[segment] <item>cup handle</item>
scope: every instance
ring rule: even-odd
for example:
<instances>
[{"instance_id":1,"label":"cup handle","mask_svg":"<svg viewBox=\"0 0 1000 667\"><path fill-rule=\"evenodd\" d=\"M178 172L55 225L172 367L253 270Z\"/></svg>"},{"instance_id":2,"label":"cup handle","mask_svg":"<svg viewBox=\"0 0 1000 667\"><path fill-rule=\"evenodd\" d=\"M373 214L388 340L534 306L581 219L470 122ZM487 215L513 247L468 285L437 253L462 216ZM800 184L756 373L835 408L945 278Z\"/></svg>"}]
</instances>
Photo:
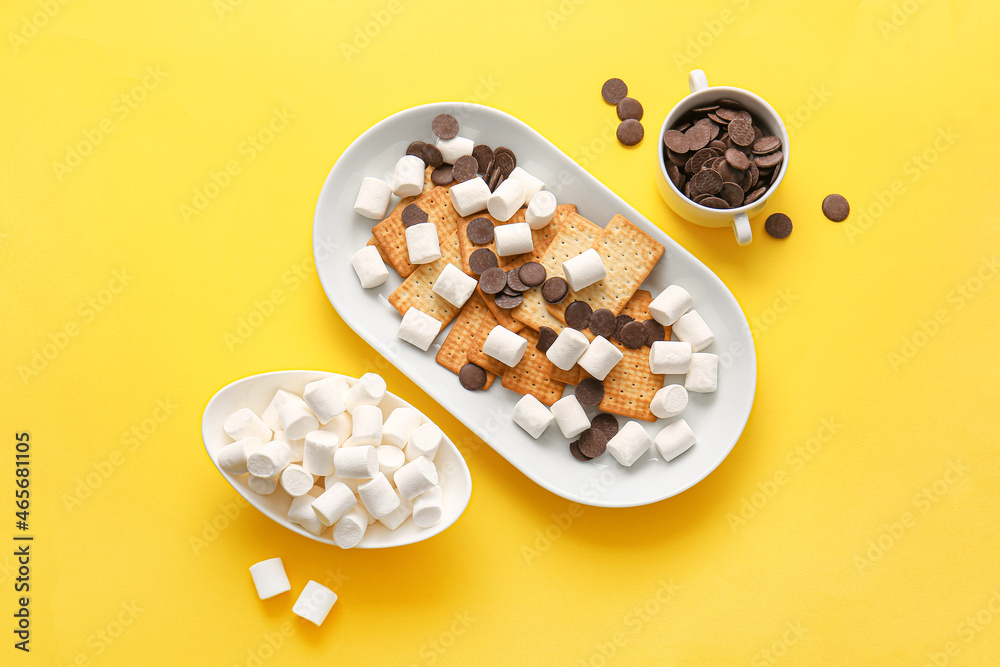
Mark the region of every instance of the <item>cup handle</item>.
<instances>
[{"instance_id":1,"label":"cup handle","mask_svg":"<svg viewBox=\"0 0 1000 667\"><path fill-rule=\"evenodd\" d=\"M707 89L709 86L706 75L703 70L698 69L690 71L689 75L689 88L692 93Z\"/></svg>"},{"instance_id":2,"label":"cup handle","mask_svg":"<svg viewBox=\"0 0 1000 667\"><path fill-rule=\"evenodd\" d=\"M733 223L733 229L739 246L749 245L752 240L752 233L748 215L745 213L740 213L734 216Z\"/></svg>"}]
</instances>

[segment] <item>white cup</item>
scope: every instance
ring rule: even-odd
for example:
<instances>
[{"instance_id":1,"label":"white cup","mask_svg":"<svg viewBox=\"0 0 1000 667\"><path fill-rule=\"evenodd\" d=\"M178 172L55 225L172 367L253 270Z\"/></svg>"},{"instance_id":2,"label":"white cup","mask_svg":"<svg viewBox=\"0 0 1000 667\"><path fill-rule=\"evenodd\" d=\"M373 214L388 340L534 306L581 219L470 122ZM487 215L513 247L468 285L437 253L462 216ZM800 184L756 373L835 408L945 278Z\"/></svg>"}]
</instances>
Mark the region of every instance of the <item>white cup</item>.
<instances>
[{"instance_id":1,"label":"white cup","mask_svg":"<svg viewBox=\"0 0 1000 667\"><path fill-rule=\"evenodd\" d=\"M703 70L692 70L689 75L690 94L677 103L667 116L661 128L658 139L658 168L656 174L657 187L666 203L680 216L699 225L710 227L732 227L739 245L747 245L752 241L752 236L749 218L760 212L767 200L777 189L783 179L789 163L789 143L787 131L779 115L766 101L753 93L739 88L724 86L709 86ZM670 129L691 109L707 106L722 98L734 99L752 114L764 133L778 136L781 140L781 150L784 156L776 179L763 196L751 204L731 209L715 209L703 206L686 197L668 178L663 139L665 132Z\"/></svg>"}]
</instances>

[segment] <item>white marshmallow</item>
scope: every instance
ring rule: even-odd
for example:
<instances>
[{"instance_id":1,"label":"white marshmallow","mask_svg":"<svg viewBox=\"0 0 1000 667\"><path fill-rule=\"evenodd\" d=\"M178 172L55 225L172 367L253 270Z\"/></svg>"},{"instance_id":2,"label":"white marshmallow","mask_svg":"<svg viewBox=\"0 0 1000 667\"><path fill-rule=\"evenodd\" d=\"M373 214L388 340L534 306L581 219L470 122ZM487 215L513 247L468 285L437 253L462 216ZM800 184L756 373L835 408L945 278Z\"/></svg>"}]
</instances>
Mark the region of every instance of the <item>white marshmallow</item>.
<instances>
[{"instance_id":1,"label":"white marshmallow","mask_svg":"<svg viewBox=\"0 0 1000 667\"><path fill-rule=\"evenodd\" d=\"M627 421L617 434L608 441L607 449L618 462L624 466L628 467L635 463L638 458L648 450L652 442L645 429L635 421Z\"/></svg>"},{"instance_id":2,"label":"white marshmallow","mask_svg":"<svg viewBox=\"0 0 1000 667\"><path fill-rule=\"evenodd\" d=\"M336 482L328 487L312 504L312 510L319 521L325 526L333 525L348 512L357 505L357 500L352 490L342 482Z\"/></svg>"},{"instance_id":3,"label":"white marshmallow","mask_svg":"<svg viewBox=\"0 0 1000 667\"><path fill-rule=\"evenodd\" d=\"M219 467L225 472L236 475L248 473L247 463L248 457L261 448L262 444L257 438L245 438L223 446L219 451L217 458Z\"/></svg>"},{"instance_id":4,"label":"white marshmallow","mask_svg":"<svg viewBox=\"0 0 1000 667\"><path fill-rule=\"evenodd\" d=\"M710 353L693 353L691 366L686 376L684 385L687 390L699 393L711 393L717 391L718 373L718 356Z\"/></svg>"},{"instance_id":5,"label":"white marshmallow","mask_svg":"<svg viewBox=\"0 0 1000 667\"><path fill-rule=\"evenodd\" d=\"M439 427L432 423L426 423L414 430L409 439L404 449L404 454L407 461L411 461L421 456L424 456L433 461L443 439L443 433Z\"/></svg>"},{"instance_id":6,"label":"white marshmallow","mask_svg":"<svg viewBox=\"0 0 1000 667\"><path fill-rule=\"evenodd\" d=\"M400 499L390 482L382 472L378 472L373 479L359 486L358 491L361 501L370 515L376 519L384 517L399 507Z\"/></svg>"},{"instance_id":7,"label":"white marshmallow","mask_svg":"<svg viewBox=\"0 0 1000 667\"><path fill-rule=\"evenodd\" d=\"M291 462L292 454L290 447L284 440L272 440L250 455L247 460L247 468L250 473L259 477L271 477L277 475Z\"/></svg>"},{"instance_id":8,"label":"white marshmallow","mask_svg":"<svg viewBox=\"0 0 1000 667\"><path fill-rule=\"evenodd\" d=\"M293 612L318 626L322 624L337 600L337 595L329 589L314 581L310 580L305 587L293 606Z\"/></svg>"},{"instance_id":9,"label":"white marshmallow","mask_svg":"<svg viewBox=\"0 0 1000 667\"><path fill-rule=\"evenodd\" d=\"M568 372L579 360L589 347L590 343L586 336L581 332L571 327L566 327L560 333L556 339L546 352L547 357L556 367Z\"/></svg>"},{"instance_id":10,"label":"white marshmallow","mask_svg":"<svg viewBox=\"0 0 1000 667\"><path fill-rule=\"evenodd\" d=\"M365 177L362 181L354 206L355 212L367 218L374 220L382 220L388 208L392 192L392 187L384 181L373 177Z\"/></svg>"},{"instance_id":11,"label":"white marshmallow","mask_svg":"<svg viewBox=\"0 0 1000 667\"><path fill-rule=\"evenodd\" d=\"M248 475L248 486L253 492L259 495L269 495L275 491L277 487L280 475L276 475L271 477L260 477L253 475Z\"/></svg>"},{"instance_id":12,"label":"white marshmallow","mask_svg":"<svg viewBox=\"0 0 1000 667\"><path fill-rule=\"evenodd\" d=\"M516 366L521 360L527 348L527 340L519 335L500 325L496 325L489 333L483 347L483 353L511 367Z\"/></svg>"},{"instance_id":13,"label":"white marshmallow","mask_svg":"<svg viewBox=\"0 0 1000 667\"><path fill-rule=\"evenodd\" d=\"M399 468L394 475L394 481L401 497L408 500L412 500L439 483L439 477L434 463L425 457L419 457Z\"/></svg>"},{"instance_id":14,"label":"white marshmallow","mask_svg":"<svg viewBox=\"0 0 1000 667\"><path fill-rule=\"evenodd\" d=\"M551 407L551 411L559 428L565 437L572 438L578 435L590 427L590 421L583 407L574 395L567 395L554 403Z\"/></svg>"},{"instance_id":15,"label":"white marshmallow","mask_svg":"<svg viewBox=\"0 0 1000 667\"><path fill-rule=\"evenodd\" d=\"M525 221L531 229L536 230L542 229L551 222L557 209L557 200L554 194L543 189L531 197L525 215Z\"/></svg>"},{"instance_id":16,"label":"white marshmallow","mask_svg":"<svg viewBox=\"0 0 1000 667\"><path fill-rule=\"evenodd\" d=\"M654 396L650 403L650 410L657 418L668 418L673 417L681 413L687 405L688 401L688 392L684 387L678 384L672 384L659 389Z\"/></svg>"},{"instance_id":17,"label":"white marshmallow","mask_svg":"<svg viewBox=\"0 0 1000 667\"><path fill-rule=\"evenodd\" d=\"M461 308L468 301L478 284L477 280L449 262L442 270L435 281L431 290L456 307Z\"/></svg>"},{"instance_id":18,"label":"white marshmallow","mask_svg":"<svg viewBox=\"0 0 1000 667\"><path fill-rule=\"evenodd\" d=\"M525 394L515 405L512 415L512 420L534 439L538 438L555 419L552 413L544 404L531 394Z\"/></svg>"},{"instance_id":19,"label":"white marshmallow","mask_svg":"<svg viewBox=\"0 0 1000 667\"><path fill-rule=\"evenodd\" d=\"M441 519L442 513L442 501L443 493L440 486L434 486L429 490L417 497L413 502L412 512L415 524L421 528L427 528L434 525Z\"/></svg>"},{"instance_id":20,"label":"white marshmallow","mask_svg":"<svg viewBox=\"0 0 1000 667\"><path fill-rule=\"evenodd\" d=\"M497 255L502 257L531 252L534 247L531 229L527 223L513 223L509 224L496 226L494 232L494 238Z\"/></svg>"},{"instance_id":21,"label":"white marshmallow","mask_svg":"<svg viewBox=\"0 0 1000 667\"><path fill-rule=\"evenodd\" d=\"M418 309L411 306L404 315L396 335L401 339L426 352L442 328L442 322Z\"/></svg>"},{"instance_id":22,"label":"white marshmallow","mask_svg":"<svg viewBox=\"0 0 1000 667\"><path fill-rule=\"evenodd\" d=\"M373 246L364 246L352 256L351 263L360 281L361 286L366 289L382 285L388 277L389 273L377 249Z\"/></svg>"},{"instance_id":23,"label":"white marshmallow","mask_svg":"<svg viewBox=\"0 0 1000 667\"><path fill-rule=\"evenodd\" d=\"M624 355L622 351L602 336L597 335L577 362L585 371L598 380L603 381L611 370L623 359Z\"/></svg>"},{"instance_id":24,"label":"white marshmallow","mask_svg":"<svg viewBox=\"0 0 1000 667\"><path fill-rule=\"evenodd\" d=\"M540 191L544 189L545 185L542 181L522 168L516 166L507 179L516 181L521 184L525 194L525 201L528 202Z\"/></svg>"},{"instance_id":25,"label":"white marshmallow","mask_svg":"<svg viewBox=\"0 0 1000 667\"><path fill-rule=\"evenodd\" d=\"M335 417L346 410L344 396L348 390L348 386L344 378L328 376L319 380L306 384L302 399L321 424L327 424Z\"/></svg>"},{"instance_id":26,"label":"white marshmallow","mask_svg":"<svg viewBox=\"0 0 1000 667\"><path fill-rule=\"evenodd\" d=\"M405 236L409 261L413 264L425 264L433 262L442 257L437 229L434 223L426 222L409 226L405 230Z\"/></svg>"},{"instance_id":27,"label":"white marshmallow","mask_svg":"<svg viewBox=\"0 0 1000 667\"><path fill-rule=\"evenodd\" d=\"M390 530L395 530L412 514L412 505L411 501L405 499L401 499L400 504L394 511L385 516L381 517L378 521Z\"/></svg>"},{"instance_id":28,"label":"white marshmallow","mask_svg":"<svg viewBox=\"0 0 1000 667\"><path fill-rule=\"evenodd\" d=\"M318 536L325 530L326 526L323 525L312 508L313 504L316 499L311 493L293 498L287 516L288 520L299 525L311 533Z\"/></svg>"},{"instance_id":29,"label":"white marshmallow","mask_svg":"<svg viewBox=\"0 0 1000 667\"><path fill-rule=\"evenodd\" d=\"M336 475L341 479L372 479L379 470L378 458L374 446L367 445L352 447L339 447L334 456Z\"/></svg>"},{"instance_id":30,"label":"white marshmallow","mask_svg":"<svg viewBox=\"0 0 1000 667\"><path fill-rule=\"evenodd\" d=\"M370 445L377 446L382 443L382 435L383 415L381 410L378 406L370 405L356 407L353 413L353 421L354 427L353 436L354 446Z\"/></svg>"},{"instance_id":31,"label":"white marshmallow","mask_svg":"<svg viewBox=\"0 0 1000 667\"><path fill-rule=\"evenodd\" d=\"M260 599L268 599L291 589L289 581L280 558L276 557L262 561L250 566L249 570Z\"/></svg>"},{"instance_id":32,"label":"white marshmallow","mask_svg":"<svg viewBox=\"0 0 1000 667\"><path fill-rule=\"evenodd\" d=\"M334 475L333 478L343 483L356 495L360 485L370 480L372 478L353 478L342 479ZM324 479L332 479L328 477Z\"/></svg>"},{"instance_id":33,"label":"white marshmallow","mask_svg":"<svg viewBox=\"0 0 1000 667\"><path fill-rule=\"evenodd\" d=\"M648 306L649 314L658 322L666 326L673 325L676 320L691 308L693 301L689 293L683 288L677 285L670 285L657 296Z\"/></svg>"},{"instance_id":34,"label":"white marshmallow","mask_svg":"<svg viewBox=\"0 0 1000 667\"><path fill-rule=\"evenodd\" d=\"M383 425L382 432L382 444L398 448L403 448L414 430L421 424L422 418L420 412L412 408L402 407L393 410Z\"/></svg>"},{"instance_id":35,"label":"white marshmallow","mask_svg":"<svg viewBox=\"0 0 1000 667\"><path fill-rule=\"evenodd\" d=\"M392 193L401 197L417 196L422 192L425 178L425 166L423 160L415 156L405 155L396 162L393 178Z\"/></svg>"},{"instance_id":36,"label":"white marshmallow","mask_svg":"<svg viewBox=\"0 0 1000 667\"><path fill-rule=\"evenodd\" d=\"M280 476L280 482L282 487L290 496L295 497L306 495L312 488L314 484L313 476L303 466L296 464L289 464L282 472Z\"/></svg>"},{"instance_id":37,"label":"white marshmallow","mask_svg":"<svg viewBox=\"0 0 1000 667\"><path fill-rule=\"evenodd\" d=\"M291 462L296 463L301 462L304 457L304 438L294 440L290 440L283 430L274 431L274 440L279 440L285 442L289 447L291 451Z\"/></svg>"},{"instance_id":38,"label":"white marshmallow","mask_svg":"<svg viewBox=\"0 0 1000 667\"><path fill-rule=\"evenodd\" d=\"M295 396L283 404L278 412L278 419L288 440L299 440L304 438L306 434L319 428L319 422L302 399Z\"/></svg>"},{"instance_id":39,"label":"white marshmallow","mask_svg":"<svg viewBox=\"0 0 1000 667\"><path fill-rule=\"evenodd\" d=\"M459 183L453 184L450 189L450 196L453 207L460 216L465 217L486 209L491 192L487 184L481 176Z\"/></svg>"},{"instance_id":40,"label":"white marshmallow","mask_svg":"<svg viewBox=\"0 0 1000 667\"><path fill-rule=\"evenodd\" d=\"M278 411L285 402L290 399L298 398L296 395L284 390L278 389L274 395L266 408L261 415L262 421L273 431L281 430L281 426L278 420Z\"/></svg>"},{"instance_id":41,"label":"white marshmallow","mask_svg":"<svg viewBox=\"0 0 1000 667\"><path fill-rule=\"evenodd\" d=\"M451 139L443 139L439 138L436 143L436 147L440 150L444 162L452 165L461 157L472 154L475 144L473 140L463 137L457 136Z\"/></svg>"},{"instance_id":42,"label":"white marshmallow","mask_svg":"<svg viewBox=\"0 0 1000 667\"><path fill-rule=\"evenodd\" d=\"M649 354L649 364L651 372L655 374L685 374L690 367L693 350L690 343L681 341L657 341L652 344Z\"/></svg>"},{"instance_id":43,"label":"white marshmallow","mask_svg":"<svg viewBox=\"0 0 1000 667\"><path fill-rule=\"evenodd\" d=\"M699 313L695 310L690 310L676 320L672 326L672 331L680 341L689 342L694 352L698 352L707 347L714 341L714 335Z\"/></svg>"},{"instance_id":44,"label":"white marshmallow","mask_svg":"<svg viewBox=\"0 0 1000 667\"><path fill-rule=\"evenodd\" d=\"M591 248L562 263L562 271L572 291L578 291L603 279L607 276L607 271L600 256L595 249Z\"/></svg>"},{"instance_id":45,"label":"white marshmallow","mask_svg":"<svg viewBox=\"0 0 1000 667\"><path fill-rule=\"evenodd\" d=\"M525 193L523 185L518 181L509 178L500 183L487 200L487 211L496 219L503 222L507 222L525 202Z\"/></svg>"},{"instance_id":46,"label":"white marshmallow","mask_svg":"<svg viewBox=\"0 0 1000 667\"><path fill-rule=\"evenodd\" d=\"M339 438L342 444L351 435L353 427L353 421L350 412L345 412L333 418L334 419L322 426L320 430L335 433Z\"/></svg>"},{"instance_id":47,"label":"white marshmallow","mask_svg":"<svg viewBox=\"0 0 1000 667\"><path fill-rule=\"evenodd\" d=\"M403 450L394 446L383 445L376 449L379 462L379 469L392 483L394 473L407 462Z\"/></svg>"},{"instance_id":48,"label":"white marshmallow","mask_svg":"<svg viewBox=\"0 0 1000 667\"><path fill-rule=\"evenodd\" d=\"M324 476L334 473L333 457L339 447L340 439L335 433L321 430L316 430L308 434L304 440L304 449L303 466L311 475Z\"/></svg>"},{"instance_id":49,"label":"white marshmallow","mask_svg":"<svg viewBox=\"0 0 1000 667\"><path fill-rule=\"evenodd\" d=\"M696 438L694 433L683 418L664 427L657 435L654 440L657 448L665 461L671 461L687 450L696 443Z\"/></svg>"},{"instance_id":50,"label":"white marshmallow","mask_svg":"<svg viewBox=\"0 0 1000 667\"><path fill-rule=\"evenodd\" d=\"M387 386L385 380L379 375L375 373L365 373L350 387L344 397L345 407L350 414L359 406L364 405L378 405L386 394Z\"/></svg>"},{"instance_id":51,"label":"white marshmallow","mask_svg":"<svg viewBox=\"0 0 1000 667\"><path fill-rule=\"evenodd\" d=\"M263 443L272 440L272 430L251 410L247 408L241 408L228 416L223 425L224 431L234 440L239 440L247 438L254 438Z\"/></svg>"},{"instance_id":52,"label":"white marshmallow","mask_svg":"<svg viewBox=\"0 0 1000 667\"><path fill-rule=\"evenodd\" d=\"M362 505L357 505L336 523L333 533L333 539L336 545L346 549L352 548L358 545L364 537L368 525L369 515Z\"/></svg>"}]
</instances>

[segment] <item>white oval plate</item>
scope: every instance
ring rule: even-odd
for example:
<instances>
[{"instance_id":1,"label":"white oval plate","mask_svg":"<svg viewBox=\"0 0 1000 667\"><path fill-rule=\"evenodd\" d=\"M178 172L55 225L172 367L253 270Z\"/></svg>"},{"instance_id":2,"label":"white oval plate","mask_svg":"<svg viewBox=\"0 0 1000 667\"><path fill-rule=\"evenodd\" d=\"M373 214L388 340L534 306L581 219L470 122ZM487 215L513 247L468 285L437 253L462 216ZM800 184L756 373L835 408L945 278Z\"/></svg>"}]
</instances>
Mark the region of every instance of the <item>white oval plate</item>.
<instances>
[{"instance_id":1,"label":"white oval plate","mask_svg":"<svg viewBox=\"0 0 1000 667\"><path fill-rule=\"evenodd\" d=\"M202 434L207 453L219 472L248 502L277 523L310 539L333 545L332 532L329 528L318 537L286 518L292 498L279 487L274 493L266 496L258 495L248 487L246 474L232 475L219 468L217 459L218 451L233 440L222 430L225 419L239 408L247 407L260 416L278 388L301 395L306 384L330 375L343 378L350 384L356 382L354 378L327 372L307 370L289 370L259 374L238 380L220 389L207 404L202 421ZM419 528L410 517L394 532L378 523L369 525L361 542L356 548L380 548L404 545L424 540L441 532L453 524L464 511L470 499L472 484L469 469L460 452L446 434L435 458L443 494L443 514L439 523L427 528ZM399 407L414 407L388 391L380 406L386 414Z\"/></svg>"},{"instance_id":2,"label":"white oval plate","mask_svg":"<svg viewBox=\"0 0 1000 667\"><path fill-rule=\"evenodd\" d=\"M436 103L416 107L391 115L362 134L341 155L327 177L319 197L314 218L313 245L318 275L329 300L345 322L357 333L502 456L542 487L573 501L594 506L622 507L648 504L676 495L700 481L719 465L739 439L751 411L757 375L753 338L743 311L724 283L706 266L532 128L507 113L485 106L465 103ZM670 284L679 284L691 293L695 305L715 334L715 343L704 351L720 355L719 388L714 394L693 394L683 415L697 436L697 444L672 462L664 462L654 447L630 468L622 467L607 453L586 464L571 458L567 441L553 424L536 442L509 418L519 395L501 387L499 381L482 395L464 390L455 375L435 362L435 356L447 333L446 327L426 354L395 337L401 317L386 298L402 282L395 270L381 287L363 290L350 263L351 256L368 242L373 222L352 211L362 178L370 175L391 182L394 166L412 140L432 140L431 121L438 113L452 113L461 123L460 135L491 146L508 146L516 153L518 165L544 181L562 203L575 203L580 214L602 227L616 214L621 214L665 246L665 253L643 286L655 295ZM641 423L653 437L669 420ZM682 376L667 376L667 382L683 382Z\"/></svg>"}]
</instances>

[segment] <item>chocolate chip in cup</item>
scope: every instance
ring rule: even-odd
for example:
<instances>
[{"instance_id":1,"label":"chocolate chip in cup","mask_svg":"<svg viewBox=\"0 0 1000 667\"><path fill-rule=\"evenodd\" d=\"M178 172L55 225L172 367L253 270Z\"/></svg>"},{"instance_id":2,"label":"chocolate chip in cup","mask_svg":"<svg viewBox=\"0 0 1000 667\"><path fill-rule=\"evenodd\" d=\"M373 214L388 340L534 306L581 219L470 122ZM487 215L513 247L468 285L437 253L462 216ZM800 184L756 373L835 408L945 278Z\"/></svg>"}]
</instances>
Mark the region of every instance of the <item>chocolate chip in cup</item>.
<instances>
[{"instance_id":1,"label":"chocolate chip in cup","mask_svg":"<svg viewBox=\"0 0 1000 667\"><path fill-rule=\"evenodd\" d=\"M848 201L842 195L836 194L831 194L824 199L822 205L822 209L825 216L830 220L834 222L841 222L847 218L850 212L850 206Z\"/></svg>"}]
</instances>

